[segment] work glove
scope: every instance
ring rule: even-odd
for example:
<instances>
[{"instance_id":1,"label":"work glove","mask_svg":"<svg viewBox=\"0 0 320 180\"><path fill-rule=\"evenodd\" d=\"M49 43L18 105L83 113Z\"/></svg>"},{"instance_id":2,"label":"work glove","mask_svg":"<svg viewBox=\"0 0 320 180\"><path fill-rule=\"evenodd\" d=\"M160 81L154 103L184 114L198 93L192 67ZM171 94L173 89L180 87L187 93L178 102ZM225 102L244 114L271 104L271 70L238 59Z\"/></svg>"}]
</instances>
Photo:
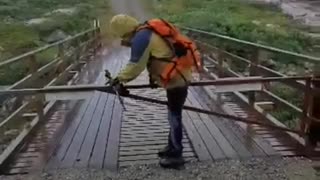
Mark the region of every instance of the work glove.
<instances>
[{"instance_id":1,"label":"work glove","mask_svg":"<svg viewBox=\"0 0 320 180\"><path fill-rule=\"evenodd\" d=\"M111 87L112 86L114 89L114 91L117 91L119 95L124 96L128 95L130 94L129 90L124 87L122 83L121 84L118 78L113 78L115 79L111 79L109 83Z\"/></svg>"},{"instance_id":2,"label":"work glove","mask_svg":"<svg viewBox=\"0 0 320 180\"><path fill-rule=\"evenodd\" d=\"M159 85L153 82L149 84L152 90L153 89L159 88Z\"/></svg>"},{"instance_id":3,"label":"work glove","mask_svg":"<svg viewBox=\"0 0 320 180\"><path fill-rule=\"evenodd\" d=\"M155 89L159 87L157 83L154 82L156 81L153 81L150 77L149 80L149 84L151 88L151 89Z\"/></svg>"}]
</instances>

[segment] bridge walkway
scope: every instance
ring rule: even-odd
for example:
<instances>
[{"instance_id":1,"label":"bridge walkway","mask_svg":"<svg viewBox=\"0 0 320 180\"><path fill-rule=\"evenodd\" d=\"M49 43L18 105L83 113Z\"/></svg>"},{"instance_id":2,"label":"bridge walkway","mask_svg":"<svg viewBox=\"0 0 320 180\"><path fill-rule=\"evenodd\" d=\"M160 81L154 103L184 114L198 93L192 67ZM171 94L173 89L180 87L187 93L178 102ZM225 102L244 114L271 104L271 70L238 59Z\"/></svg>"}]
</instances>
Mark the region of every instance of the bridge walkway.
<instances>
[{"instance_id":1,"label":"bridge walkway","mask_svg":"<svg viewBox=\"0 0 320 180\"><path fill-rule=\"evenodd\" d=\"M27 173L33 170L45 169L80 167L104 168L114 170L120 167L136 164L145 164L156 163L158 159L156 154L158 150L166 145L169 128L167 120L167 111L165 106L148 103L130 99L125 99L126 111L123 110L116 96L96 91L93 96L83 101L60 101L54 111L49 114L45 123L18 154L10 166L8 174ZM184 111L183 115L184 133L184 157L188 160L212 161L227 159L244 159L254 157L279 156L279 154L262 138L249 136L247 131L237 124L221 118L188 111ZM95 60L89 62L78 83L104 84L104 69L110 70L112 74L117 73L129 58L129 51L125 49L109 49L97 56ZM215 106L214 110L218 110L219 103L209 104L210 100L205 95L202 88L190 88L186 104L205 109L209 109ZM158 89L137 89L130 93L165 100L165 91ZM142 84L147 82L147 75L145 72L130 84ZM90 77L91 81L87 81L89 74L96 76Z\"/></svg>"}]
</instances>

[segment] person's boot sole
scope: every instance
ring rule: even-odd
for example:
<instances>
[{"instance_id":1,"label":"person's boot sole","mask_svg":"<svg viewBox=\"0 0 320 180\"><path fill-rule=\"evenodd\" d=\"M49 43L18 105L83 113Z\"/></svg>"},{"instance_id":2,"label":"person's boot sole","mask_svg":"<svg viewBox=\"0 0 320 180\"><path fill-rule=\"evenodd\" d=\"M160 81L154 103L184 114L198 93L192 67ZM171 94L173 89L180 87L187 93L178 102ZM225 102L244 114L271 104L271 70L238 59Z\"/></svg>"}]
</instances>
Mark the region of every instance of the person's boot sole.
<instances>
[{"instance_id":1,"label":"person's boot sole","mask_svg":"<svg viewBox=\"0 0 320 180\"><path fill-rule=\"evenodd\" d=\"M179 163L166 164L162 164L161 161L161 159L159 163L162 168L175 169L182 169L184 167L185 161L183 161Z\"/></svg>"}]
</instances>

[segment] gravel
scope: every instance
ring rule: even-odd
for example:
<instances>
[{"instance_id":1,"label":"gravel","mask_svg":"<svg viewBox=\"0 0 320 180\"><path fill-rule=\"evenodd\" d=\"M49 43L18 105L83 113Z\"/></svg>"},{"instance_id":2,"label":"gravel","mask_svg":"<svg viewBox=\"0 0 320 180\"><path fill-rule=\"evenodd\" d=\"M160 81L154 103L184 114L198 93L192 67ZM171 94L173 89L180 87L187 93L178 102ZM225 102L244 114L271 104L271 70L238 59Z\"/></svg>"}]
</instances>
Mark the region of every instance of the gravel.
<instances>
[{"instance_id":1,"label":"gravel","mask_svg":"<svg viewBox=\"0 0 320 180\"><path fill-rule=\"evenodd\" d=\"M135 166L120 169L118 173L109 172L105 170L87 169L65 169L43 172L40 174L22 176L0 177L0 180L41 180L110 180L122 180L126 179L131 180L180 180L206 180L213 179L217 180L221 179L234 180L239 180L243 179L248 180L272 180L301 179L308 180L317 179L315 176L315 171L310 167L311 162L307 160L297 158L291 159L269 158L267 159L252 159L244 161L234 160L227 160L203 163L197 162L189 162L182 170L177 170L163 169L157 165Z\"/></svg>"}]
</instances>

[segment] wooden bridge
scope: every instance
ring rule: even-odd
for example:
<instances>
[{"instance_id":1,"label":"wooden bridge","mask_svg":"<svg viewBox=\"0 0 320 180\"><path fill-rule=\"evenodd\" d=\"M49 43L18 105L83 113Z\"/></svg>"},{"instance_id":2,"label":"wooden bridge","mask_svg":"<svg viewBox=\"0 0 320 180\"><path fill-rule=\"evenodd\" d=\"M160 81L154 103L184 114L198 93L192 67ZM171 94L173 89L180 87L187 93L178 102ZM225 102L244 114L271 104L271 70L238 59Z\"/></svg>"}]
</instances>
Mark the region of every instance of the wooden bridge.
<instances>
[{"instance_id":1,"label":"wooden bridge","mask_svg":"<svg viewBox=\"0 0 320 180\"><path fill-rule=\"evenodd\" d=\"M203 55L205 72L201 76L201 81L217 80L215 85L190 87L186 105L216 112L221 112L257 123L246 123L220 116L185 110L183 114L184 136L184 157L188 160L213 161L227 159L244 159L255 157L303 156L316 160L320 155L320 150L313 142L313 136L306 136L311 129L319 126L319 113L314 109L319 108L319 97L318 80L306 74L298 80L284 75L269 67L264 66L261 60L266 55L277 54L284 58L292 58L299 62L320 63L320 58L302 55L194 29L180 27L196 40ZM63 100L46 100L42 95L1 95L2 110L9 113L0 121L1 147L0 164L1 174L21 174L43 169L78 167L103 168L114 170L127 165L158 163L156 152L166 144L169 129L166 106L127 98L123 99L127 108L125 112L115 95L95 90L90 97L83 100L70 100L70 96ZM113 75L117 73L129 58L129 50L116 45L105 47L101 45L100 28L98 24L93 28L64 40L46 46L0 63L0 69L11 70L18 66L26 65L27 75L9 86L8 90L32 88L49 88L53 86L94 85L101 85L105 83L104 70L109 69ZM272 87L284 85L294 89L298 92L301 104L296 106L272 91ZM166 100L163 89L130 89L130 93L160 100ZM294 113L297 119L288 127L273 116L275 111ZM241 46L249 51L242 57L227 50L233 45ZM56 49L57 55L44 61L40 60L41 54ZM145 72L130 84L145 84L147 76ZM269 128L258 123L285 128L291 128L293 132L282 131L275 128ZM225 47L217 47L215 42L224 42Z\"/></svg>"}]
</instances>

